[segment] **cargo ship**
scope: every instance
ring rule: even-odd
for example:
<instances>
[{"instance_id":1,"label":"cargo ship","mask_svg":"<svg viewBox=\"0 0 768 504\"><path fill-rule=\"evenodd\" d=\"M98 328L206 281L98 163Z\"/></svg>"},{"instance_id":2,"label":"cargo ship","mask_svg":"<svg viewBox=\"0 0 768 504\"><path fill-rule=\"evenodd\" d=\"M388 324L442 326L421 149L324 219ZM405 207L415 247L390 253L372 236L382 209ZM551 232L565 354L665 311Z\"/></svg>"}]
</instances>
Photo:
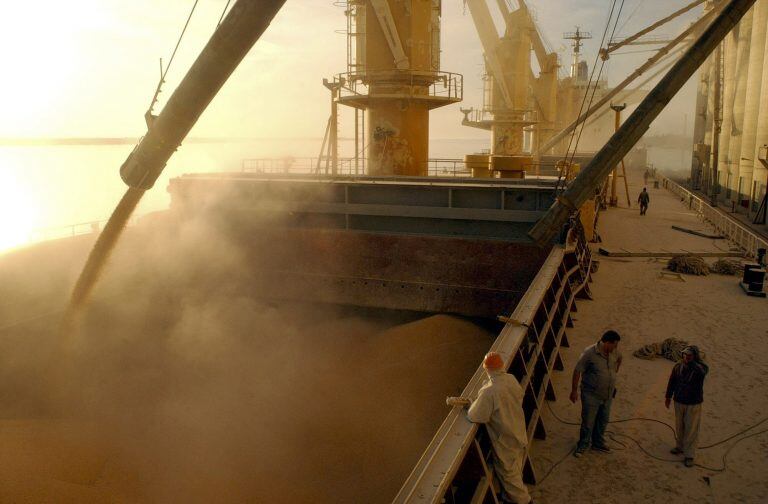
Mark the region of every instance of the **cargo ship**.
<instances>
[{"instance_id":1,"label":"cargo ship","mask_svg":"<svg viewBox=\"0 0 768 504\"><path fill-rule=\"evenodd\" d=\"M564 367L560 355L579 300L590 298L589 282L596 265L587 243L599 239L598 215L611 185L602 180L584 190L590 197L572 196L598 166L615 182L620 177L610 141L596 153L570 152L558 133L581 123L577 95L597 87L600 100L618 96L604 83L591 83L579 52L585 33L575 31L572 71L559 79L557 55L546 50L525 1L504 13L505 33L495 32L485 0L467 2L486 54L488 100L480 112L464 111L467 125L491 130L491 149L448 162L429 159L429 111L463 99L463 77L440 69L440 1L350 0L344 4L348 28L347 71L324 81L332 96L332 109L320 157L312 168L274 173L259 168L230 173L194 173L170 180L171 209L145 217L125 231L94 293L76 335L62 341L59 326L68 292L97 236L90 234L38 245L6 255L2 263L4 328L3 408L30 449L48 462L37 488L81 502L120 499L131 501L392 502L497 502L498 485L490 468L491 448L485 430L468 421L460 408L445 407L446 395L472 396L483 382L479 359L489 350L499 351L525 391L524 406L529 440L546 437L542 405L556 399L551 378ZM168 109L198 96L213 77L205 63L228 58L247 19L258 19L263 30L282 3L237 1L162 114L147 118L150 130L120 170L130 190L147 191L186 132L179 124L197 119ZM355 156L343 159L338 152L338 109L341 105L355 108ZM567 217L535 239L531 230L567 206ZM532 485L538 478L527 452L523 476ZM531 74L531 51L539 60L539 76ZM626 156L634 142L624 141L618 160ZM30 460L19 467L36 468L40 460ZM26 479L14 491L25 492Z\"/></svg>"}]
</instances>

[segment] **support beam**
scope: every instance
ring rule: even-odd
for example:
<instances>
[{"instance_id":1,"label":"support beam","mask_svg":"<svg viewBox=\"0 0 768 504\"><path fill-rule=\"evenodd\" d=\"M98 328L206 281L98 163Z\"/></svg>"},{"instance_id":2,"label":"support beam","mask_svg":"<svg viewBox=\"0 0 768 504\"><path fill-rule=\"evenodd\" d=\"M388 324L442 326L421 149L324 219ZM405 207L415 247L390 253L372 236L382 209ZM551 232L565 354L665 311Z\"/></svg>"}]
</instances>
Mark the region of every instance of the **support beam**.
<instances>
[{"instance_id":1,"label":"support beam","mask_svg":"<svg viewBox=\"0 0 768 504\"><path fill-rule=\"evenodd\" d=\"M748 69L751 47L751 39L753 15L753 10L750 10L741 21L740 26L736 64L736 82L732 118L729 132L731 139L729 146L729 159L728 170L731 180L731 200L738 205L742 188L740 173L740 162L741 148L743 136L748 78ZM730 125L725 124L726 128Z\"/></svg>"},{"instance_id":2,"label":"support beam","mask_svg":"<svg viewBox=\"0 0 768 504\"><path fill-rule=\"evenodd\" d=\"M713 87L714 96L713 125L713 131L712 136L713 140L710 182L710 203L713 207L717 206L717 193L719 189L718 174L719 153L720 137L722 125L722 73L723 48L724 44L721 43L716 49L714 55L714 73L715 77Z\"/></svg>"},{"instance_id":3,"label":"support beam","mask_svg":"<svg viewBox=\"0 0 768 504\"><path fill-rule=\"evenodd\" d=\"M404 51L391 10L389 6L388 0L370 0L386 41L394 58L396 68L400 70L406 70L410 68L410 62Z\"/></svg>"},{"instance_id":4,"label":"support beam","mask_svg":"<svg viewBox=\"0 0 768 504\"><path fill-rule=\"evenodd\" d=\"M753 183L753 175L756 166L761 166L757 156L757 128L760 114L768 114L768 107L763 105L765 98L761 94L763 81L766 40L766 36L768 29L768 0L757 0L753 13L753 21L745 103L745 113L742 137L741 152L739 158L739 174L743 181L744 198L749 200L747 213L752 213L752 203L758 196L759 186ZM763 141L768 141L766 138L761 138L761 146Z\"/></svg>"},{"instance_id":5,"label":"support beam","mask_svg":"<svg viewBox=\"0 0 768 504\"><path fill-rule=\"evenodd\" d=\"M765 97L768 97L768 35L765 40L764 56L762 70L761 96L763 97L762 108L762 112L758 117L756 132L756 142L753 159L755 160L753 175L753 180L758 183L758 192L763 184L768 185L768 165L764 161L767 153L764 148L768 141L768 108L765 104ZM761 200L759 192L756 196L756 200ZM764 215L761 223L765 223Z\"/></svg>"},{"instance_id":6,"label":"support beam","mask_svg":"<svg viewBox=\"0 0 768 504\"><path fill-rule=\"evenodd\" d=\"M742 24L738 24L725 41L723 48L722 77L722 103L721 126L719 136L718 163L718 185L727 189L730 183L728 175L729 169L729 160L731 137L731 126L733 119L733 107L735 99L736 77L737 73L736 66L739 34ZM722 198L726 194L721 194Z\"/></svg>"}]
</instances>

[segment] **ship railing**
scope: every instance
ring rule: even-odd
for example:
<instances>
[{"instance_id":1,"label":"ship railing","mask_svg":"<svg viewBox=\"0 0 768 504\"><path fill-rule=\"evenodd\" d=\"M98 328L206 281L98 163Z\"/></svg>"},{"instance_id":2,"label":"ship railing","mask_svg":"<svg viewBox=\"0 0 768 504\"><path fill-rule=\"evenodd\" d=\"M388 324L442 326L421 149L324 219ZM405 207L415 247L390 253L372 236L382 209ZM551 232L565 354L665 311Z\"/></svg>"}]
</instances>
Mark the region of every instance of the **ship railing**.
<instances>
[{"instance_id":1,"label":"ship railing","mask_svg":"<svg viewBox=\"0 0 768 504\"><path fill-rule=\"evenodd\" d=\"M496 114L486 106L482 108L476 108L464 109L461 111L465 114L463 122L467 124L484 123L491 123L503 115L507 120L522 123L527 126L535 124L539 122L539 112L531 109L506 110Z\"/></svg>"},{"instance_id":2,"label":"ship railing","mask_svg":"<svg viewBox=\"0 0 768 504\"><path fill-rule=\"evenodd\" d=\"M411 71L407 72L391 71L374 71L366 70L342 73L335 76L335 82L340 83L339 98L341 102L367 98L402 98L457 102L463 100L463 75L454 73L438 71Z\"/></svg>"},{"instance_id":3,"label":"ship railing","mask_svg":"<svg viewBox=\"0 0 768 504\"><path fill-rule=\"evenodd\" d=\"M330 175L332 170L332 161L330 157L325 156L321 157L296 157L243 159L241 163L241 172L271 174L315 174ZM462 159L444 158L430 158L425 165L428 176L443 177L468 177L472 174ZM369 162L369 158L338 157L337 174L343 176L364 175L364 168Z\"/></svg>"},{"instance_id":4,"label":"ship railing","mask_svg":"<svg viewBox=\"0 0 768 504\"><path fill-rule=\"evenodd\" d=\"M98 235L109 219L105 218L96 220L65 225L37 228L33 230L29 233L26 245L30 245L43 242L90 234ZM126 224L129 226L133 225L145 215L132 215Z\"/></svg>"},{"instance_id":5,"label":"ship railing","mask_svg":"<svg viewBox=\"0 0 768 504\"><path fill-rule=\"evenodd\" d=\"M529 442L524 455L523 476L526 483L535 484L537 480L530 451L534 439L543 439L547 436L541 413L545 403L556 399L551 379L553 373L564 369L560 348L569 346L565 330L573 326L571 312L575 311L576 297L590 297L588 285L593 268L592 258L583 230L577 220L572 227L565 246L555 246L511 315L490 350L501 353L509 372L517 378L524 392L523 406ZM395 498L393 503L498 502L495 496L498 486L491 467L492 449L485 428L469 422L464 407L453 407ZM476 396L485 379L484 370L480 365L461 395L472 398Z\"/></svg>"},{"instance_id":6,"label":"ship railing","mask_svg":"<svg viewBox=\"0 0 768 504\"><path fill-rule=\"evenodd\" d=\"M243 159L241 162L241 172L268 173L310 173L314 171L317 164L318 157L298 157L287 156L275 158L257 158Z\"/></svg>"},{"instance_id":7,"label":"ship railing","mask_svg":"<svg viewBox=\"0 0 768 504\"><path fill-rule=\"evenodd\" d=\"M657 174L656 178L660 181L662 186L680 198L681 202L698 215L703 220L711 224L717 232L727 237L729 241L738 247L749 257L756 257L758 249L768 249L768 241L746 226L724 212L712 206L701 197L665 176Z\"/></svg>"},{"instance_id":8,"label":"ship railing","mask_svg":"<svg viewBox=\"0 0 768 504\"><path fill-rule=\"evenodd\" d=\"M309 174L330 175L332 171L332 159L326 155L321 157L301 157L265 158L243 159L241 163L241 172L268 174ZM426 164L426 174L431 177L469 178L473 175L463 159L453 158L430 158ZM369 165L369 158L340 157L338 160L337 175L344 176L358 176L365 175L365 167ZM540 163L535 162L525 165L526 178L555 178L560 175L560 171L556 164L550 162Z\"/></svg>"}]
</instances>

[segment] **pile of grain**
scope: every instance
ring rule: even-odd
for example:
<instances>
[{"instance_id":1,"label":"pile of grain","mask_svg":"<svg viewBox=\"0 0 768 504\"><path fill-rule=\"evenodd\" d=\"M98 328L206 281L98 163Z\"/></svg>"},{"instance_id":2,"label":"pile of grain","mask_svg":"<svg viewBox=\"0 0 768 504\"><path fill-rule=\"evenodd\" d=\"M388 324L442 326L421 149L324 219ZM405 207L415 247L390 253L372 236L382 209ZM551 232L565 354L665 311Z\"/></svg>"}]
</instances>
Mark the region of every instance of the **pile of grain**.
<instances>
[{"instance_id":1,"label":"pile of grain","mask_svg":"<svg viewBox=\"0 0 768 504\"><path fill-rule=\"evenodd\" d=\"M287 502L390 503L447 413L444 397L459 394L492 343L493 333L466 319L436 315L403 325L399 320L372 320L363 314L337 313L328 308L279 306L242 295L239 258L206 230L168 237L188 247L133 239L130 229L84 319L78 346L58 354L57 316L37 319L4 332L0 341L0 502ZM51 270L33 282L30 273L23 279L29 293L23 305L55 306L67 289L50 290ZM0 266L0 312L11 313L18 304L19 288L5 281L11 274ZM63 254L58 248L45 261L34 255L30 264L17 264L13 271L34 271L37 263L52 267ZM64 410L51 412L43 397L49 391L69 402ZM53 363L66 363L53 380L46 379L53 351Z\"/></svg>"}]
</instances>

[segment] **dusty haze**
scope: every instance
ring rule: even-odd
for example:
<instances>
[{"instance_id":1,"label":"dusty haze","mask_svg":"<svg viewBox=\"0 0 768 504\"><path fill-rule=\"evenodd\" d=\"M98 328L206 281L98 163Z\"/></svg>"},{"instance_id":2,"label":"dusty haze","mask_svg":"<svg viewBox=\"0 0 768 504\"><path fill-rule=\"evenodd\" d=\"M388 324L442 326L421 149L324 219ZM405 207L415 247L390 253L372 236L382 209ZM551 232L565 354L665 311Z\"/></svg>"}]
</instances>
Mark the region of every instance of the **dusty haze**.
<instances>
[{"instance_id":1,"label":"dusty haze","mask_svg":"<svg viewBox=\"0 0 768 504\"><path fill-rule=\"evenodd\" d=\"M243 251L229 241L223 224L199 221L178 224L166 215L129 230L118 248L72 345L63 347L55 331L57 315L91 244L90 238L56 243L4 256L0 263L2 327L18 319L27 321L1 330L0 344L0 501L125 502L390 502L445 414L444 396L459 393L493 339L490 332L469 321L445 316L418 319L413 315L364 313L360 311L276 304L244 292L250 289Z\"/></svg>"}]
</instances>

